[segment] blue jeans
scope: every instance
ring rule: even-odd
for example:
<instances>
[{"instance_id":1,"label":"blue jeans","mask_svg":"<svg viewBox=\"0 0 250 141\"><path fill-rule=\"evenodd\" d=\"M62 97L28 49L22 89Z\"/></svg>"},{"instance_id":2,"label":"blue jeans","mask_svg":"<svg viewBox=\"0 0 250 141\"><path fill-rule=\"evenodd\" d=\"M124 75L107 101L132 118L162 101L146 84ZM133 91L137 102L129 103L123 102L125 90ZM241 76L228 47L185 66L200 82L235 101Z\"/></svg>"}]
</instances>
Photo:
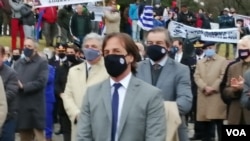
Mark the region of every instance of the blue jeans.
<instances>
[{"instance_id":1,"label":"blue jeans","mask_svg":"<svg viewBox=\"0 0 250 141\"><path fill-rule=\"evenodd\" d=\"M132 37L134 41L140 41L140 30L141 30L139 26L137 24L138 20L132 20Z\"/></svg>"},{"instance_id":2,"label":"blue jeans","mask_svg":"<svg viewBox=\"0 0 250 141\"><path fill-rule=\"evenodd\" d=\"M77 37L80 41L80 48L82 48L83 40L84 40L84 36L79 36Z\"/></svg>"},{"instance_id":3,"label":"blue jeans","mask_svg":"<svg viewBox=\"0 0 250 141\"><path fill-rule=\"evenodd\" d=\"M16 120L13 118L9 118L11 119L7 119L4 124L2 130L1 136L0 137L0 141L15 141L15 134L16 124Z\"/></svg>"},{"instance_id":4,"label":"blue jeans","mask_svg":"<svg viewBox=\"0 0 250 141\"><path fill-rule=\"evenodd\" d=\"M45 128L46 139L52 139L53 129L53 115L54 103L48 103L47 101L46 106L46 130Z\"/></svg>"}]
</instances>

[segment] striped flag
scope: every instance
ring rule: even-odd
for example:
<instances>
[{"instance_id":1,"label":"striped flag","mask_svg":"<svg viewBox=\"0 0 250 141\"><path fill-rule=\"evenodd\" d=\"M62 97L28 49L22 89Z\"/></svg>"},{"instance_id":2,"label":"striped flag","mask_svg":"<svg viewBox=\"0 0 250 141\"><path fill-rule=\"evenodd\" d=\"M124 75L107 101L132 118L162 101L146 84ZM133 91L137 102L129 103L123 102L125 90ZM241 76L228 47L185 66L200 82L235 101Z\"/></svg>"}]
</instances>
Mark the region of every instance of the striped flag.
<instances>
[{"instance_id":1,"label":"striped flag","mask_svg":"<svg viewBox=\"0 0 250 141\"><path fill-rule=\"evenodd\" d=\"M39 40L39 32L41 31L42 25L42 18L45 11L44 7L42 10L41 8L39 14L38 19L35 30L35 38L38 43Z\"/></svg>"},{"instance_id":2,"label":"striped flag","mask_svg":"<svg viewBox=\"0 0 250 141\"><path fill-rule=\"evenodd\" d=\"M140 17L137 24L144 30L148 31L154 27L154 23L153 10L153 6L147 5L146 7L145 5L143 12Z\"/></svg>"}]
</instances>

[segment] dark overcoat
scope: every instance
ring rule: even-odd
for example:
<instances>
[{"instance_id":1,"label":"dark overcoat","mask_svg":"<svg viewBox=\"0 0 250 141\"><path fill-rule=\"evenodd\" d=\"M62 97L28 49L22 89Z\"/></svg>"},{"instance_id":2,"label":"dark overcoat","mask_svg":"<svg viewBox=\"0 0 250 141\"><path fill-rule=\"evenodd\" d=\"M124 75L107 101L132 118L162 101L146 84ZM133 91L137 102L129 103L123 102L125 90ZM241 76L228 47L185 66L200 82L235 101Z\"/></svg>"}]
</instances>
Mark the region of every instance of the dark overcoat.
<instances>
[{"instance_id":1,"label":"dark overcoat","mask_svg":"<svg viewBox=\"0 0 250 141\"><path fill-rule=\"evenodd\" d=\"M17 129L17 130L34 129L45 129L45 89L48 77L48 61L42 58L37 54L29 61L28 62L25 58L19 59L14 68L16 71L19 79L23 85L23 89L19 91L18 98L18 105L17 103L18 108Z\"/></svg>"}]
</instances>

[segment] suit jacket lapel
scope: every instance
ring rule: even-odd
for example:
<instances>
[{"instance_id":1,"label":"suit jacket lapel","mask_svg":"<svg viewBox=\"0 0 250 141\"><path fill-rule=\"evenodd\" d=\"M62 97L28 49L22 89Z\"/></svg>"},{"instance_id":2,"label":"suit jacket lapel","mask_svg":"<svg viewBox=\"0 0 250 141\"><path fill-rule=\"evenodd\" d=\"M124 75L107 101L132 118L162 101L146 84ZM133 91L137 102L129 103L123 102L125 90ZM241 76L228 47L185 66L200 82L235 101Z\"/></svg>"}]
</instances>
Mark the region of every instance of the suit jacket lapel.
<instances>
[{"instance_id":1,"label":"suit jacket lapel","mask_svg":"<svg viewBox=\"0 0 250 141\"><path fill-rule=\"evenodd\" d=\"M118 137L119 135L118 139L119 141L119 138L123 129L124 126L129 112L132 107L133 104L135 99L135 95L136 95L139 89L138 88L140 85L139 81L137 81L137 79L133 76L132 76L126 93L124 102L121 115L120 120L118 131Z\"/></svg>"},{"instance_id":2,"label":"suit jacket lapel","mask_svg":"<svg viewBox=\"0 0 250 141\"><path fill-rule=\"evenodd\" d=\"M77 74L79 78L79 82L80 80L79 85L84 86L86 83L86 72L85 74L86 69L85 62L84 62L77 66L78 68L77 69L79 72Z\"/></svg>"},{"instance_id":3,"label":"suit jacket lapel","mask_svg":"<svg viewBox=\"0 0 250 141\"><path fill-rule=\"evenodd\" d=\"M103 96L103 101L105 106L106 112L111 123L112 121L112 112L111 108L112 110L111 103L111 88L109 79L107 79L103 84L100 92L104 94L102 94Z\"/></svg>"},{"instance_id":4,"label":"suit jacket lapel","mask_svg":"<svg viewBox=\"0 0 250 141\"><path fill-rule=\"evenodd\" d=\"M171 70L172 72L173 66L172 65L174 60L173 60L170 58L168 58L165 65L163 67L157 81L156 86L156 87L160 88L160 85L165 84L164 81L166 81L167 77L170 72Z\"/></svg>"},{"instance_id":5,"label":"suit jacket lapel","mask_svg":"<svg viewBox=\"0 0 250 141\"><path fill-rule=\"evenodd\" d=\"M142 64L145 66L141 67L144 69L142 70L144 74L142 76L146 77L142 79L146 80L145 81L145 82L149 82L147 83L152 84L152 80L151 69L151 64L149 59L147 60Z\"/></svg>"},{"instance_id":6,"label":"suit jacket lapel","mask_svg":"<svg viewBox=\"0 0 250 141\"><path fill-rule=\"evenodd\" d=\"M92 66L90 67L92 67L90 71L89 72L89 76L87 77L91 78L91 77L96 75L101 69L103 67L104 61L101 57L101 60L96 64Z\"/></svg>"},{"instance_id":7,"label":"suit jacket lapel","mask_svg":"<svg viewBox=\"0 0 250 141\"><path fill-rule=\"evenodd\" d=\"M238 68L240 73L238 74L243 74L244 76L243 71L243 66L242 68L243 64L243 61L239 61L241 62L239 63L237 68ZM242 77L243 77L243 76L242 75Z\"/></svg>"}]
</instances>

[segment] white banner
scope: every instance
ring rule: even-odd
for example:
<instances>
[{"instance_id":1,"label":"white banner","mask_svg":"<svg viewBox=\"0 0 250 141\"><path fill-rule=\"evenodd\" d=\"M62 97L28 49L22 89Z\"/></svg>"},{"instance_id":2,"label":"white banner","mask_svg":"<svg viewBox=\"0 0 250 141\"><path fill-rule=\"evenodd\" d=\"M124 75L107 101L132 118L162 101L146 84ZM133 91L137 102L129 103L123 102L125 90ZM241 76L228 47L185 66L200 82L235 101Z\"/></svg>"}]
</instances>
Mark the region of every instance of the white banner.
<instances>
[{"instance_id":1,"label":"white banner","mask_svg":"<svg viewBox=\"0 0 250 141\"><path fill-rule=\"evenodd\" d=\"M87 5L87 8L90 12L94 12L95 16L94 22L95 21L102 21L102 17L104 16L104 11L107 10L111 10L111 7L96 6L90 5L91 6Z\"/></svg>"},{"instance_id":2,"label":"white banner","mask_svg":"<svg viewBox=\"0 0 250 141\"><path fill-rule=\"evenodd\" d=\"M219 29L206 29L196 28L189 26L173 21L172 20L169 24L168 29L172 37L178 37L187 38L185 37L192 38L199 37L201 40L206 41L220 42L227 43L237 43L239 39L239 32L237 28Z\"/></svg>"},{"instance_id":3,"label":"white banner","mask_svg":"<svg viewBox=\"0 0 250 141\"><path fill-rule=\"evenodd\" d=\"M219 29L219 24L217 23L210 22L211 29Z\"/></svg>"},{"instance_id":4,"label":"white banner","mask_svg":"<svg viewBox=\"0 0 250 141\"><path fill-rule=\"evenodd\" d=\"M250 26L250 17L248 16L236 14L234 15L235 21L236 23L237 19L242 19L244 22L244 26L246 27Z\"/></svg>"},{"instance_id":5,"label":"white banner","mask_svg":"<svg viewBox=\"0 0 250 141\"><path fill-rule=\"evenodd\" d=\"M70 5L84 3L94 2L103 1L101 0L34 0L35 6L36 8L43 7L59 6L64 5Z\"/></svg>"}]
</instances>

